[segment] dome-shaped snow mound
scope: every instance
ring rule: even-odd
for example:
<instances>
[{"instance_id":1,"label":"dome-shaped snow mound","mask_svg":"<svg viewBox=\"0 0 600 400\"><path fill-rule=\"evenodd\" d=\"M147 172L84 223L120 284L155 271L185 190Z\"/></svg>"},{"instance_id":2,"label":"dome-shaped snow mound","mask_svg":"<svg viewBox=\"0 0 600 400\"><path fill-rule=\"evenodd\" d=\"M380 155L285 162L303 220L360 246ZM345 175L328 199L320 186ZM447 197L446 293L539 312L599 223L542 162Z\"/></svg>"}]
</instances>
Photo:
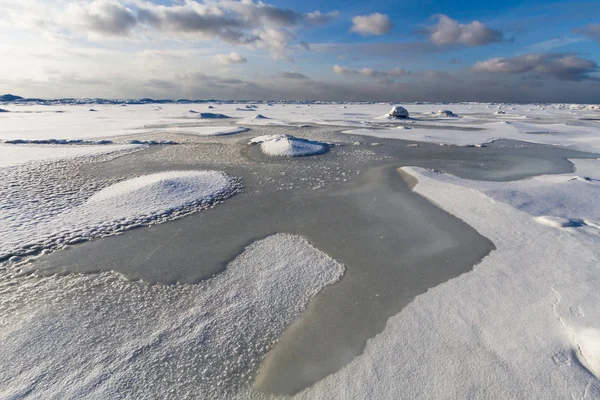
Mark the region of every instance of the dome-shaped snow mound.
<instances>
[{"instance_id":1,"label":"dome-shaped snow mound","mask_svg":"<svg viewBox=\"0 0 600 400\"><path fill-rule=\"evenodd\" d=\"M88 199L85 208L97 210L100 214L110 215L111 219L136 219L143 216L149 218L156 215L168 214L173 211L191 206L204 205L208 206L216 201L228 197L235 191L236 187L234 180L224 172L210 171L171 171L142 176L124 181L103 189Z\"/></svg>"},{"instance_id":2,"label":"dome-shaped snow mound","mask_svg":"<svg viewBox=\"0 0 600 400\"><path fill-rule=\"evenodd\" d=\"M409 114L407 110L403 107L399 106L395 106L389 111L388 115L391 117L396 118L408 118Z\"/></svg>"},{"instance_id":3,"label":"dome-shaped snow mound","mask_svg":"<svg viewBox=\"0 0 600 400\"><path fill-rule=\"evenodd\" d=\"M322 154L328 151L329 145L325 143L295 137L281 134L282 135L268 135L255 138L250 141L250 144L260 144L262 152L270 156L289 157L298 157Z\"/></svg>"},{"instance_id":4,"label":"dome-shaped snow mound","mask_svg":"<svg viewBox=\"0 0 600 400\"><path fill-rule=\"evenodd\" d=\"M450 110L438 110L436 114L439 116L446 117L457 117L459 116Z\"/></svg>"},{"instance_id":5,"label":"dome-shaped snow mound","mask_svg":"<svg viewBox=\"0 0 600 400\"><path fill-rule=\"evenodd\" d=\"M251 118L253 119L269 119L269 118L261 114L256 114L256 115Z\"/></svg>"}]
</instances>

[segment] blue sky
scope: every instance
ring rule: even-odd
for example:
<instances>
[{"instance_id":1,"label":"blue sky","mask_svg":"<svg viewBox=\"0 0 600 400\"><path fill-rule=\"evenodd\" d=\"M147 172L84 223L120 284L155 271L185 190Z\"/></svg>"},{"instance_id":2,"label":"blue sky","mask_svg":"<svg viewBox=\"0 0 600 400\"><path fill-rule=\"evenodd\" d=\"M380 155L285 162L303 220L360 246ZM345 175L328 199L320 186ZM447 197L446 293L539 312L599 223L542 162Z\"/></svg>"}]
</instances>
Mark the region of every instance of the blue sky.
<instances>
[{"instance_id":1,"label":"blue sky","mask_svg":"<svg viewBox=\"0 0 600 400\"><path fill-rule=\"evenodd\" d=\"M4 61L0 65L0 91L39 97L97 97L232 98L328 100L570 102L600 102L600 12L600 1L506 1L502 2L446 1L399 2L395 1L291 1L211 0L0 0L0 49Z\"/></svg>"}]
</instances>

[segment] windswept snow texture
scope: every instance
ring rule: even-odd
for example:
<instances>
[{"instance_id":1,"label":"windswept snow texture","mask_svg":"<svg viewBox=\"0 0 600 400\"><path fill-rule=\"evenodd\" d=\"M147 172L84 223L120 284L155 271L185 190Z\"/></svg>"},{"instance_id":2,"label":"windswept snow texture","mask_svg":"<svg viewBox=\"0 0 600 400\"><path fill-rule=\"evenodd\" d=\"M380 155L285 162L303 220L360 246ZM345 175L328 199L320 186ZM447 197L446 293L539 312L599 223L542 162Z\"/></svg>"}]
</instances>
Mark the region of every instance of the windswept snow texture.
<instances>
[{"instance_id":1,"label":"windswept snow texture","mask_svg":"<svg viewBox=\"0 0 600 400\"><path fill-rule=\"evenodd\" d=\"M90 275L73 274L40 278L30 276L1 281L0 324L0 353L3 357L0 372L0 397L6 399L38 398L83 399L112 399L123 398L224 399L231 398L250 383L251 373L282 332L322 288L339 280L345 268L298 236L277 234L252 244L230 263L224 272L198 285L149 285L124 280L110 272Z\"/></svg>"},{"instance_id":2,"label":"windswept snow texture","mask_svg":"<svg viewBox=\"0 0 600 400\"><path fill-rule=\"evenodd\" d=\"M75 243L97 237L111 235L135 227L162 222L210 207L216 202L226 199L238 191L238 184L233 178L223 172L211 171L171 171L137 177L109 186L85 198L86 192L76 187L65 193L64 188L56 192L47 192L39 193L33 206L25 194L37 188L19 188L20 194L13 196L4 191L1 199L0 207L6 211L0 214L0 259L34 253L47 249L56 249L66 244Z\"/></svg>"},{"instance_id":3,"label":"windswept snow texture","mask_svg":"<svg viewBox=\"0 0 600 400\"><path fill-rule=\"evenodd\" d=\"M20 145L0 144L0 168L14 166L30 162L37 162L54 160L107 154L128 151L141 148L141 146L131 145L113 145L91 146L56 146Z\"/></svg>"},{"instance_id":4,"label":"windswept snow texture","mask_svg":"<svg viewBox=\"0 0 600 400\"><path fill-rule=\"evenodd\" d=\"M547 123L543 124L513 121L503 121L480 124L437 126L429 124L411 124L403 126L413 128L409 131L388 128L382 129L362 128L343 132L349 134L384 138L410 140L462 146L469 145L479 145L502 139L508 139L566 147L576 150L600 152L600 130L596 127L555 123Z\"/></svg>"},{"instance_id":5,"label":"windswept snow texture","mask_svg":"<svg viewBox=\"0 0 600 400\"><path fill-rule=\"evenodd\" d=\"M526 181L502 183L486 183L482 192L480 183L421 169L404 168L419 181L414 189L472 226L495 243L497 248L470 272L429 290L395 316L389 319L384 332L369 341L363 354L345 368L296 396L305 399L356 398L384 399L397 398L469 398L504 399L510 398L595 399L600 398L600 279L600 248L597 236L573 227L552 227L534 222L530 206L520 200L521 193L532 195L545 214L557 216L570 211L585 219L597 211L595 183L586 181L574 187L569 184L569 176L541 177L542 182L527 186ZM588 160L582 166L576 161L577 170L586 170L590 179L600 179L598 160ZM565 206L561 201L569 194L591 201L588 206L578 209L573 202ZM499 194L508 191L518 196L495 201ZM551 190L559 194L555 197L543 198Z\"/></svg>"},{"instance_id":6,"label":"windswept snow texture","mask_svg":"<svg viewBox=\"0 0 600 400\"><path fill-rule=\"evenodd\" d=\"M285 157L298 157L316 155L322 154L327 152L329 148L328 144L287 135L268 135L255 138L250 141L251 144L260 144L262 152L270 156Z\"/></svg>"}]
</instances>

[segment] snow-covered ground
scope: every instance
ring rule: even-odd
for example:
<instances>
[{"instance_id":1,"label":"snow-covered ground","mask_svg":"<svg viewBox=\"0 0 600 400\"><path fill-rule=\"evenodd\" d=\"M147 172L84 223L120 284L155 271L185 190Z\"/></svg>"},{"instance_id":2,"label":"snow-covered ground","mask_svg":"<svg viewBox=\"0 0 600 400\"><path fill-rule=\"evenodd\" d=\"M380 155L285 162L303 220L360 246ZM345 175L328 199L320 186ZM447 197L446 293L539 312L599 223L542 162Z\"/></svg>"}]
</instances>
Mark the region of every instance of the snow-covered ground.
<instances>
[{"instance_id":1,"label":"snow-covered ground","mask_svg":"<svg viewBox=\"0 0 600 400\"><path fill-rule=\"evenodd\" d=\"M348 133L393 138L462 145L483 143L502 138L565 146L581 150L600 152L600 140L596 134L600 110L594 107L560 104L532 105L471 103L451 104L403 104L410 114L410 119L392 119L387 116L390 109L390 103L372 104L293 104L261 103L245 105L212 103L208 104L185 104L93 105L94 112L90 112L90 105L34 105L10 104L1 106L11 112L0 113L0 141L13 140L117 138L127 135L135 135L150 131L167 133L188 131L193 134L216 134L233 129L234 124L255 125L296 126L306 124L322 124L348 127ZM183 127L184 123L206 124L205 128L197 127ZM208 106L212 107L209 113L199 112ZM439 110L452 112L457 116L448 116ZM209 118L221 114L232 118ZM405 126L412 129L397 129Z\"/></svg>"},{"instance_id":2,"label":"snow-covered ground","mask_svg":"<svg viewBox=\"0 0 600 400\"><path fill-rule=\"evenodd\" d=\"M109 154L117 152L124 152L141 148L141 146L135 145L109 145L87 146L56 146L26 145L0 144L0 168L33 162L38 162L81 157Z\"/></svg>"},{"instance_id":3,"label":"snow-covered ground","mask_svg":"<svg viewBox=\"0 0 600 400\"><path fill-rule=\"evenodd\" d=\"M344 267L296 235L277 234L252 244L229 264L223 273L199 285L149 286L139 282L130 282L113 273L89 275L73 274L43 278L21 277L10 280L0 270L0 354L0 397L4 399L36 398L43 399L173 398L226 399L251 378L250 374L284 329L306 306L310 298L342 276Z\"/></svg>"},{"instance_id":4,"label":"snow-covered ground","mask_svg":"<svg viewBox=\"0 0 600 400\"><path fill-rule=\"evenodd\" d=\"M327 151L328 143L298 140L286 132L291 127L321 124L340 128L335 140L356 141L356 135L458 145L479 145L498 139L511 139L600 153L600 111L593 107L562 105L446 104L403 104L411 118L399 120L384 117L391 104L214 104L209 112L231 118L212 118L204 112L207 104L79 105L39 105L1 104L0 142L66 140L64 145L0 144L0 258L9 259L0 270L0 398L107 398L129 393L138 398L260 398L264 396L245 386L274 342L321 289L341 278L345 268L300 237L282 233L252 243L228 265L224 272L198 285L152 285L128 281L114 272L43 277L22 274L18 257L55 250L68 245L144 225L161 223L215 206L240 190L240 183L232 175L207 169L181 171L154 164L152 173L102 180L80 173L82 165L128 157L133 166L137 151L149 148L142 143L170 143L178 135L215 145L219 156L228 145L247 146L253 135L238 125L280 127L281 134L256 141L267 154L293 156ZM497 248L471 271L427 291L391 319L382 333L369 340L363 354L339 371L296 396L308 399L353 398L385 399L398 398L600 398L600 159L574 160L575 173L540 176L514 182L471 181L446 174L407 166L402 169L419 180L413 190L469 224L494 243ZM77 141L99 141L108 139L115 143L92 146ZM306 168L318 168L317 157L310 157Z\"/></svg>"},{"instance_id":5,"label":"snow-covered ground","mask_svg":"<svg viewBox=\"0 0 600 400\"><path fill-rule=\"evenodd\" d=\"M537 215L598 221L600 160L575 161L578 170L573 174L540 177L518 182L498 183L471 181L422 169L403 168L419 180L414 190L465 221L494 242L497 248L472 271L435 288L420 296L399 314L389 319L385 331L369 341L364 353L344 369L297 396L310 399L349 398L389 399L394 398L495 398L568 398L595 399L600 397L600 273L600 232L597 227L586 225L575 227L550 227L537 222Z\"/></svg>"}]
</instances>

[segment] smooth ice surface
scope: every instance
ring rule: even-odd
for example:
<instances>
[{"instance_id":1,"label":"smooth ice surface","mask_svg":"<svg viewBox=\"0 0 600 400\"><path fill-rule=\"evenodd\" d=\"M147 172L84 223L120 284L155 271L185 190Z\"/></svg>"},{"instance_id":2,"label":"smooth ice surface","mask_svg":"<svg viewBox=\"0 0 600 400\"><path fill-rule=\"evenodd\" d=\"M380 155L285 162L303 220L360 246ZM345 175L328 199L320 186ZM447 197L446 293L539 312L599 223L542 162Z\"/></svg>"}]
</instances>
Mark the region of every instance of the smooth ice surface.
<instances>
[{"instance_id":1,"label":"smooth ice surface","mask_svg":"<svg viewBox=\"0 0 600 400\"><path fill-rule=\"evenodd\" d=\"M250 245L228 265L224 272L197 286L150 286L137 282L128 282L113 274L52 276L47 278L23 277L10 280L5 276L0 284L0 351L2 358L0 373L0 397L7 399L38 398L85 399L131 398L173 398L224 399L246 384L255 368L283 330L306 306L307 302L324 287L339 280L345 268L298 236L277 234Z\"/></svg>"}]
</instances>

